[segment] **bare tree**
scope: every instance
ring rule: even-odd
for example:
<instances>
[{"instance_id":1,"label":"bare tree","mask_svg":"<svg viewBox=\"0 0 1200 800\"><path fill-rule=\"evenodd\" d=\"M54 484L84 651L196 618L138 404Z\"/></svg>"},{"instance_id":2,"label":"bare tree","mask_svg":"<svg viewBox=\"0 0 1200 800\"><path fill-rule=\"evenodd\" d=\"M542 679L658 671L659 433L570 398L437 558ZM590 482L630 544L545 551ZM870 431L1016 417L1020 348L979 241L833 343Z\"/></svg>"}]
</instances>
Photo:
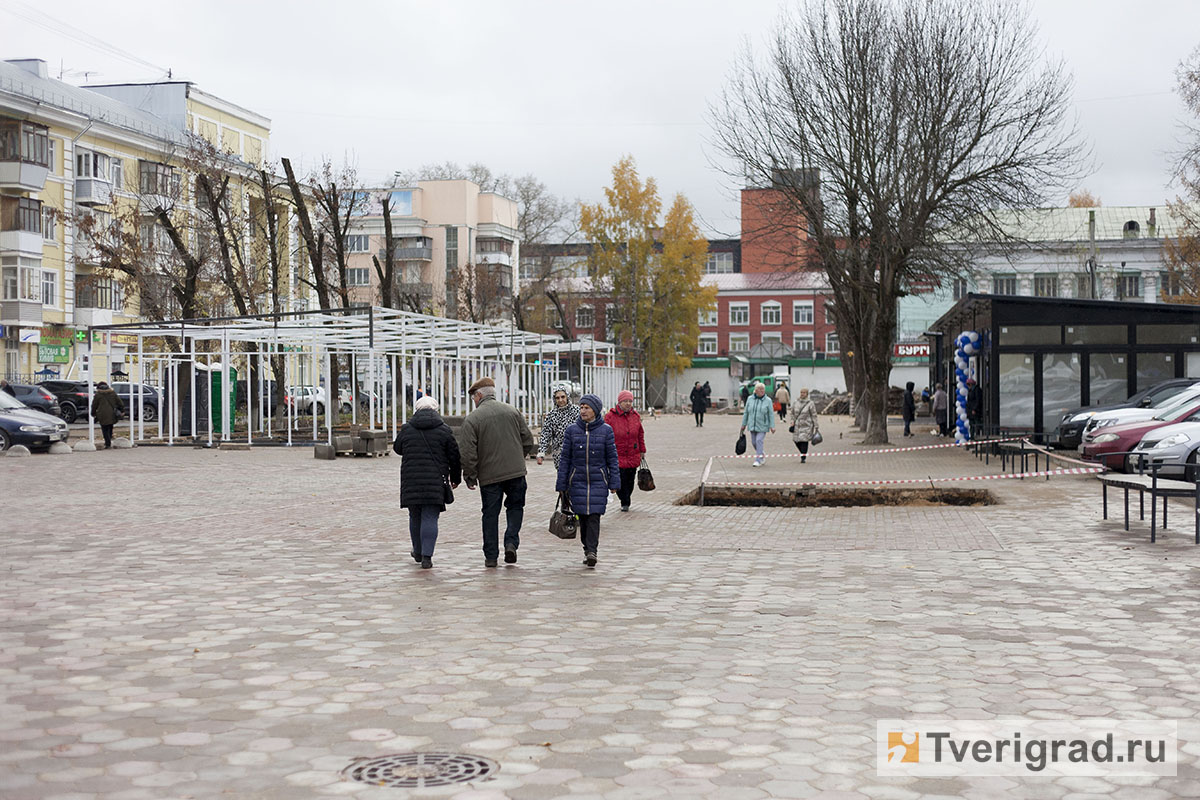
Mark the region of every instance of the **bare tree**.
<instances>
[{"instance_id":1,"label":"bare tree","mask_svg":"<svg viewBox=\"0 0 1200 800\"><path fill-rule=\"evenodd\" d=\"M887 442L886 401L899 298L916 283L963 273L969 255L963 243L1004 241L1009 235L1001 224L1001 212L1037 207L1051 191L1062 192L1072 184L1084 150L1068 115L1071 81L1062 66L1042 59L1026 9L1002 0L809 0L796 14L782 19L763 60L747 49L738 62L723 95L711 108L717 145L737 165L733 172L757 185L776 186L808 228L808 238L830 280L843 352L852 353L857 399L864 408L865 442Z\"/></svg>"}]
</instances>

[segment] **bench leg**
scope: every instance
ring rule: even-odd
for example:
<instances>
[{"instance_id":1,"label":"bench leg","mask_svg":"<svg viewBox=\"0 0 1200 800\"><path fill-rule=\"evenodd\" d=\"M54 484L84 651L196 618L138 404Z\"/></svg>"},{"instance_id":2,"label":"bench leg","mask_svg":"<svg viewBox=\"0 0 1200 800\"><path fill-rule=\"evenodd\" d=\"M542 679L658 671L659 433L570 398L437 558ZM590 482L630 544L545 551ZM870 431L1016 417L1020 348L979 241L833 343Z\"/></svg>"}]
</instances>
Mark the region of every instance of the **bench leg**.
<instances>
[{"instance_id":1,"label":"bench leg","mask_svg":"<svg viewBox=\"0 0 1200 800\"><path fill-rule=\"evenodd\" d=\"M1125 497L1125 502L1124 506L1125 514L1125 531L1129 532L1129 491L1128 487L1124 487Z\"/></svg>"},{"instance_id":2,"label":"bench leg","mask_svg":"<svg viewBox=\"0 0 1200 800\"><path fill-rule=\"evenodd\" d=\"M1169 496L1163 496L1163 526L1164 531L1167 529L1168 525L1167 519L1168 515L1168 504Z\"/></svg>"},{"instance_id":3,"label":"bench leg","mask_svg":"<svg viewBox=\"0 0 1200 800\"><path fill-rule=\"evenodd\" d=\"M1196 486L1195 503L1195 511L1194 515L1195 523L1195 544L1200 545L1200 482L1197 482Z\"/></svg>"},{"instance_id":4,"label":"bench leg","mask_svg":"<svg viewBox=\"0 0 1200 800\"><path fill-rule=\"evenodd\" d=\"M1144 491L1139 491L1139 519L1144 521Z\"/></svg>"},{"instance_id":5,"label":"bench leg","mask_svg":"<svg viewBox=\"0 0 1200 800\"><path fill-rule=\"evenodd\" d=\"M1103 519L1107 520L1107 484L1102 482L1102 497ZM1198 483L1197 520L1197 526L1198 536L1200 536L1200 483Z\"/></svg>"},{"instance_id":6,"label":"bench leg","mask_svg":"<svg viewBox=\"0 0 1200 800\"><path fill-rule=\"evenodd\" d=\"M1157 496L1156 492L1152 491L1151 496L1152 501L1151 506L1152 510L1151 521L1151 543L1156 542L1157 522Z\"/></svg>"}]
</instances>

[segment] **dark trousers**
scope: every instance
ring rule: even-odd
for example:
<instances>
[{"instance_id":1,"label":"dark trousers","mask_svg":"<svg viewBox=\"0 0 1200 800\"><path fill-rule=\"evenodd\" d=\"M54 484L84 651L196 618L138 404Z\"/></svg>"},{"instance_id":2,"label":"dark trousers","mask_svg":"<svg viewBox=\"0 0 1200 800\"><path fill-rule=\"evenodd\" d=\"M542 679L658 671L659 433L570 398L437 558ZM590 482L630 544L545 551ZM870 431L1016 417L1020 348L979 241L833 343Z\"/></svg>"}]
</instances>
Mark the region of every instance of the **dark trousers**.
<instances>
[{"instance_id":1,"label":"dark trousers","mask_svg":"<svg viewBox=\"0 0 1200 800\"><path fill-rule=\"evenodd\" d=\"M525 475L507 480L492 484L479 486L482 504L483 551L486 560L496 560L499 555L499 514L502 502L506 512L506 527L504 535L504 546L506 550L519 548L519 532L522 525L527 486Z\"/></svg>"},{"instance_id":2,"label":"dark trousers","mask_svg":"<svg viewBox=\"0 0 1200 800\"><path fill-rule=\"evenodd\" d=\"M808 441L794 441L796 446L801 455L801 461L804 462L809 448L810 442Z\"/></svg>"},{"instance_id":3,"label":"dark trousers","mask_svg":"<svg viewBox=\"0 0 1200 800\"><path fill-rule=\"evenodd\" d=\"M779 411L777 412L781 421L786 419L786 417L788 410L788 405L781 404Z\"/></svg>"},{"instance_id":4,"label":"dark trousers","mask_svg":"<svg viewBox=\"0 0 1200 800\"><path fill-rule=\"evenodd\" d=\"M698 412L694 412L694 415L697 426L702 426L704 417L704 411L700 411Z\"/></svg>"},{"instance_id":5,"label":"dark trousers","mask_svg":"<svg viewBox=\"0 0 1200 800\"><path fill-rule=\"evenodd\" d=\"M409 526L413 552L419 556L432 557L438 534L438 522L441 509L435 505L409 506Z\"/></svg>"},{"instance_id":6,"label":"dark trousers","mask_svg":"<svg viewBox=\"0 0 1200 800\"><path fill-rule=\"evenodd\" d=\"M598 545L599 539L601 514L578 514L580 536L585 553L594 553L598 552Z\"/></svg>"},{"instance_id":7,"label":"dark trousers","mask_svg":"<svg viewBox=\"0 0 1200 800\"><path fill-rule=\"evenodd\" d=\"M618 498L622 506L627 506L631 504L631 498L636 481L636 476L637 468L623 468L619 468L620 476L620 487L617 493Z\"/></svg>"},{"instance_id":8,"label":"dark trousers","mask_svg":"<svg viewBox=\"0 0 1200 800\"><path fill-rule=\"evenodd\" d=\"M114 425L100 425L106 448L107 447L111 447L113 435Z\"/></svg>"},{"instance_id":9,"label":"dark trousers","mask_svg":"<svg viewBox=\"0 0 1200 800\"><path fill-rule=\"evenodd\" d=\"M935 410L934 414L939 428L939 435L944 436L948 434L949 430L947 418L947 409L944 408Z\"/></svg>"},{"instance_id":10,"label":"dark trousers","mask_svg":"<svg viewBox=\"0 0 1200 800\"><path fill-rule=\"evenodd\" d=\"M903 421L904 421L904 428L903 432L904 436L910 436L911 434L910 428L912 421L912 417L905 417Z\"/></svg>"}]
</instances>

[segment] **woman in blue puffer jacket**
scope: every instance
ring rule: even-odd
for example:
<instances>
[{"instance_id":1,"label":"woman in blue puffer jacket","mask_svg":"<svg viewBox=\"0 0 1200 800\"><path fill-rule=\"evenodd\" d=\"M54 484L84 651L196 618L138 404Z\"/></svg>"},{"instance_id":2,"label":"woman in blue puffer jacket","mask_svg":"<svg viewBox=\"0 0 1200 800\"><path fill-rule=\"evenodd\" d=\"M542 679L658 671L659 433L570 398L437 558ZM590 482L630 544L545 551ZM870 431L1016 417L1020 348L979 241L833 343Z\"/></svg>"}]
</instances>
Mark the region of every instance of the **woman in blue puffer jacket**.
<instances>
[{"instance_id":1,"label":"woman in blue puffer jacket","mask_svg":"<svg viewBox=\"0 0 1200 800\"><path fill-rule=\"evenodd\" d=\"M594 567L597 561L600 520L606 509L608 494L617 492L620 487L620 471L613 429L601 419L603 404L596 395L588 394L581 397L578 421L568 426L565 432L558 467L556 490L562 494L573 512L578 515L580 532L587 566Z\"/></svg>"}]
</instances>

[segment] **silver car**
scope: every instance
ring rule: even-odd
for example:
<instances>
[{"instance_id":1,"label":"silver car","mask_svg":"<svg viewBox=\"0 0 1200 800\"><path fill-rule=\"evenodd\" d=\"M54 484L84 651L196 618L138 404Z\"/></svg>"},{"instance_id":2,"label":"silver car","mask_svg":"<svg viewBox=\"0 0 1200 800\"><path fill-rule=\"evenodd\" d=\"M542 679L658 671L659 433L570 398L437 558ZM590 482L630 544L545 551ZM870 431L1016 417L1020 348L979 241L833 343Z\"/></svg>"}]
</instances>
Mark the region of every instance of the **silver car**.
<instances>
[{"instance_id":1,"label":"silver car","mask_svg":"<svg viewBox=\"0 0 1200 800\"><path fill-rule=\"evenodd\" d=\"M1181 422L1151 430L1133 449L1126 462L1128 472L1138 472L1139 459L1145 472L1149 472L1151 463L1159 465L1158 475L1167 478L1183 478L1190 481L1200 480L1200 452L1200 422Z\"/></svg>"}]
</instances>

